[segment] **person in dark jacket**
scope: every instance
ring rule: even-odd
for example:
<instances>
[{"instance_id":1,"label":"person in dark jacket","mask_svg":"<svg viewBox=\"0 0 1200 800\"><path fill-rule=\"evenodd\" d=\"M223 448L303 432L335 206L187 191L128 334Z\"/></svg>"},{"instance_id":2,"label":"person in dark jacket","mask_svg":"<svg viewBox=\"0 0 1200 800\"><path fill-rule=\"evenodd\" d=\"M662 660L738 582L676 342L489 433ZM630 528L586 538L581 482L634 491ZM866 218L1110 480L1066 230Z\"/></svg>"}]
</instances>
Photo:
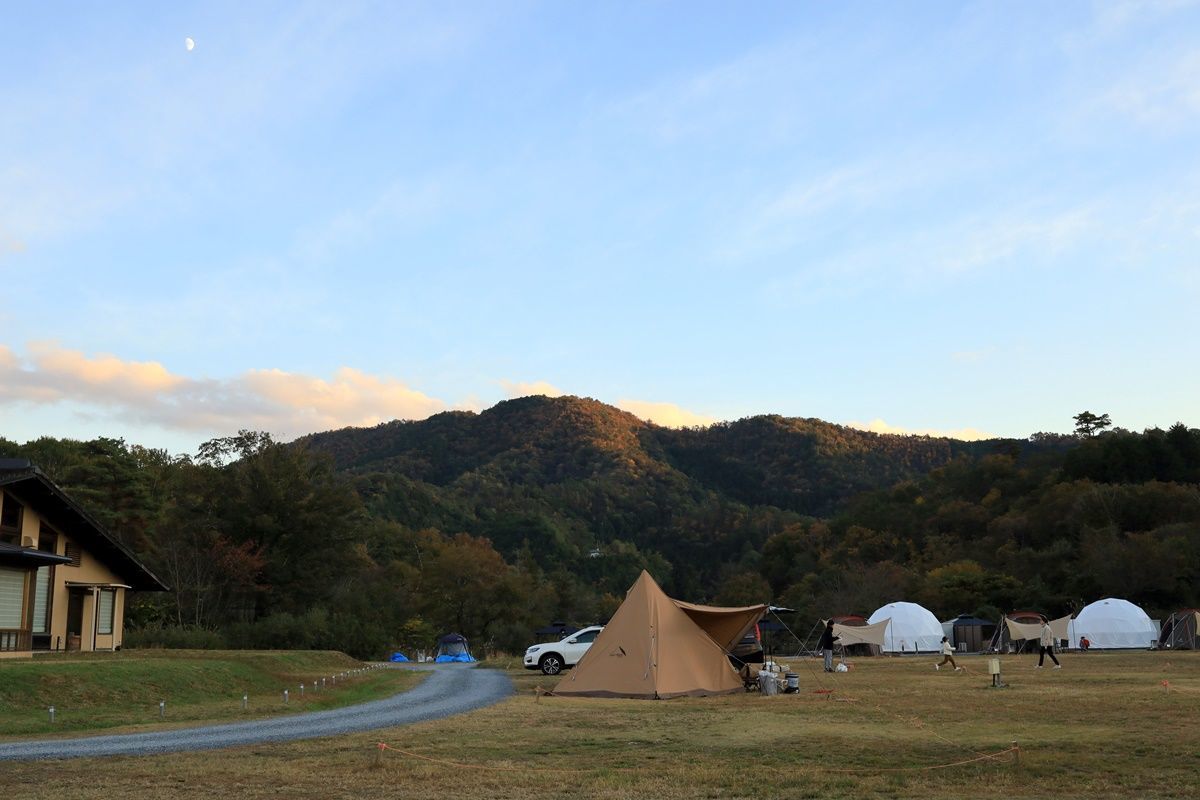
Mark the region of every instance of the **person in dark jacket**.
<instances>
[{"instance_id":1,"label":"person in dark jacket","mask_svg":"<svg viewBox=\"0 0 1200 800\"><path fill-rule=\"evenodd\" d=\"M827 623L818 643L818 650L823 651L824 661L824 672L833 672L833 650L834 642L841 638L834 634L834 623L831 618Z\"/></svg>"},{"instance_id":2,"label":"person in dark jacket","mask_svg":"<svg viewBox=\"0 0 1200 800\"><path fill-rule=\"evenodd\" d=\"M1054 663L1054 669L1061 669L1061 665L1055 655L1054 650L1055 638L1053 632L1048 623L1044 622L1039 639L1040 648L1038 664L1034 667L1037 669L1043 668L1045 656L1048 654Z\"/></svg>"}]
</instances>

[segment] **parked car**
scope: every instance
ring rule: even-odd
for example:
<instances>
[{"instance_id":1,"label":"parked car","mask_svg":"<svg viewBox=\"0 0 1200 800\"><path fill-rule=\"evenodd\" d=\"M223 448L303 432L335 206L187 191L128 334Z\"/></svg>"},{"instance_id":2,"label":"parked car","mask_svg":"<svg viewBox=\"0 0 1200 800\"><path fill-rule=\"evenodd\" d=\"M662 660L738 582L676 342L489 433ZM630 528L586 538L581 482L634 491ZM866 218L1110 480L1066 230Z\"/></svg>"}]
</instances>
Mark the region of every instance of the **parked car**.
<instances>
[{"instance_id":1,"label":"parked car","mask_svg":"<svg viewBox=\"0 0 1200 800\"><path fill-rule=\"evenodd\" d=\"M760 631L757 624L749 630L728 654L731 661L735 667L739 668L744 664L760 664L764 662L764 655Z\"/></svg>"},{"instance_id":2,"label":"parked car","mask_svg":"<svg viewBox=\"0 0 1200 800\"><path fill-rule=\"evenodd\" d=\"M524 667L531 670L540 669L545 675L557 675L564 669L575 666L591 646L599 632L603 630L603 626L592 626L580 630L556 642L531 645L524 654Z\"/></svg>"}]
</instances>

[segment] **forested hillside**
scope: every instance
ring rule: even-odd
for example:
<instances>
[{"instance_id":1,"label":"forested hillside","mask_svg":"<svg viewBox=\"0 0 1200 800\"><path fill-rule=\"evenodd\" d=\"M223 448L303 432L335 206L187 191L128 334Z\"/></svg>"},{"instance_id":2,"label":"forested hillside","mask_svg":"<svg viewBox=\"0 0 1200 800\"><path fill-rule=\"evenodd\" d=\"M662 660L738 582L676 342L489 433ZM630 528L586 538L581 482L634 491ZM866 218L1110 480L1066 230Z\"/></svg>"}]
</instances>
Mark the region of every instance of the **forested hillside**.
<instances>
[{"instance_id":1,"label":"forested hillside","mask_svg":"<svg viewBox=\"0 0 1200 800\"><path fill-rule=\"evenodd\" d=\"M457 629L482 645L522 649L535 628L555 618L585 623L607 617L640 569L648 568L674 597L721 603L778 601L799 609L801 620L828 613L868 613L883 602L904 598L925 603L942 617L1029 606L1057 615L1103 595L1125 596L1157 612L1200 603L1200 433L1187 428L978 442L872 434L814 420L763 416L698 429L665 430L591 399L530 397L503 403L482 413L450 412L424 420L321 433L287 445L251 432L205 444L195 456L177 457L110 439L83 442L43 439L20 446L0 438L0 455L31 458L141 555L173 588L168 596L141 595L132 614L141 640L196 645L330 647L375 657L394 647L427 646L436 633Z\"/></svg>"}]
</instances>

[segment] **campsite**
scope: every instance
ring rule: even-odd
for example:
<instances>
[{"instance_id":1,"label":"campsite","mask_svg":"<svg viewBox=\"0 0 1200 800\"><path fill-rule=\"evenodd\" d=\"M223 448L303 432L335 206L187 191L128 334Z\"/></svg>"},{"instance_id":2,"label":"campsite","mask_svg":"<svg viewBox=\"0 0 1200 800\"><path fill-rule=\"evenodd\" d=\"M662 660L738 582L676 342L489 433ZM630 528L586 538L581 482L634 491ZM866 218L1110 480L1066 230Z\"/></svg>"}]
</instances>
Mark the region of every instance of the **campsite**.
<instances>
[{"instance_id":1,"label":"campsite","mask_svg":"<svg viewBox=\"0 0 1200 800\"><path fill-rule=\"evenodd\" d=\"M0 26L0 474L0 800L391 800L523 800L1200 798L1200 370L1195 368L1200 290L1200 0L970 0L963 2L411 0L7 3Z\"/></svg>"},{"instance_id":2,"label":"campsite","mask_svg":"<svg viewBox=\"0 0 1200 800\"><path fill-rule=\"evenodd\" d=\"M1195 759L1200 743L1195 721L1200 701L1200 659L1196 653L1126 652L1065 656L1062 672L1036 672L1029 656L1005 656L1002 666L1009 689L991 691L981 659L965 659L967 674L934 674L929 657L860 658L848 673L824 676L816 659L799 664L802 692L766 698L754 692L660 701L539 696L549 679L522 669L516 659L474 668L503 669L517 688L508 700L463 716L363 734L204 753L47 762L0 762L0 785L13 800L45 797L47 774L63 797L99 798L310 797L424 796L633 798L895 797L956 798L973 796L1044 797L1049 786L1057 797L1191 797L1198 775ZM1015 740L1020 748L1019 764L1009 757L934 769L1009 749ZM377 765L380 741L390 746Z\"/></svg>"},{"instance_id":3,"label":"campsite","mask_svg":"<svg viewBox=\"0 0 1200 800\"><path fill-rule=\"evenodd\" d=\"M832 626L839 639L839 669L823 672L815 651L798 636L791 650L771 652L765 664L739 664L730 654L748 631L784 608L703 606L670 598L645 570L579 662L559 675L532 674L517 657L476 660L465 637L454 633L439 637L437 652L414 663L397 651L390 662L369 664L314 654L244 656L196 651L51 656L40 664L0 661L0 692L11 712L0 725L0 761L7 742L36 736L50 741L56 787L79 797L200 797L219 790L250 798L275 796L284 786L292 796L359 797L399 784L458 795L520 798L532 792L579 797L880 797L917 791L928 797L957 797L964 789L1037 797L1046 781L1060 785L1060 796L1185 796L1199 776L1193 759L1200 740L1193 721L1200 706L1200 654L1194 649L1133 649L1117 635L1137 637L1141 610L1122 600L1099 600L1074 619L1053 620L1066 670L1043 672L1017 643L1042 636L1051 626L1004 620L1009 643L1001 650L981 644L972 655L959 645L960 670L933 671L934 633L984 622L962 617L944 623L913 602L888 603L866 619L848 614ZM117 754L101 759L56 756L54 737L106 727L143 734L207 720L261 717L343 706L353 719L356 701L422 689L441 670L481 670L480 677L501 674L513 689L471 709L399 726L222 748L218 737L219 759L174 744L157 755ZM45 761L19 757L4 763L1 784L10 798L41 796ZM270 673L294 689L299 675L334 668L333 683L302 678L294 706L285 690L281 707ZM1090 651L1065 646L1070 630L1085 624L1097 647ZM35 710L60 694L65 715L35 722ZM238 705L228 684L255 686L254 711ZM152 719L152 697L171 696L171 719ZM196 676L187 684L163 682L171 674ZM55 689L74 670L74 690Z\"/></svg>"}]
</instances>

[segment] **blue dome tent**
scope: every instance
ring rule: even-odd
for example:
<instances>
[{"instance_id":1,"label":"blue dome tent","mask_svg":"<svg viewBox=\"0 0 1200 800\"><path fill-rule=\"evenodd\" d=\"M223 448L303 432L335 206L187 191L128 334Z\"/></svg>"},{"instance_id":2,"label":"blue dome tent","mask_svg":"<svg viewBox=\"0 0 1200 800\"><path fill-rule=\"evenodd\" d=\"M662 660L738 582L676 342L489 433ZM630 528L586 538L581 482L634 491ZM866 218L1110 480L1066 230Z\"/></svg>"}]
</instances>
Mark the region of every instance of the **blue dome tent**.
<instances>
[{"instance_id":1,"label":"blue dome tent","mask_svg":"<svg viewBox=\"0 0 1200 800\"><path fill-rule=\"evenodd\" d=\"M391 662L407 662L410 660L401 652L398 651L391 654L390 659Z\"/></svg>"},{"instance_id":2,"label":"blue dome tent","mask_svg":"<svg viewBox=\"0 0 1200 800\"><path fill-rule=\"evenodd\" d=\"M438 642L438 650L435 663L453 663L457 662L466 663L475 661L469 650L466 638L456 633L450 633L440 638Z\"/></svg>"}]
</instances>

